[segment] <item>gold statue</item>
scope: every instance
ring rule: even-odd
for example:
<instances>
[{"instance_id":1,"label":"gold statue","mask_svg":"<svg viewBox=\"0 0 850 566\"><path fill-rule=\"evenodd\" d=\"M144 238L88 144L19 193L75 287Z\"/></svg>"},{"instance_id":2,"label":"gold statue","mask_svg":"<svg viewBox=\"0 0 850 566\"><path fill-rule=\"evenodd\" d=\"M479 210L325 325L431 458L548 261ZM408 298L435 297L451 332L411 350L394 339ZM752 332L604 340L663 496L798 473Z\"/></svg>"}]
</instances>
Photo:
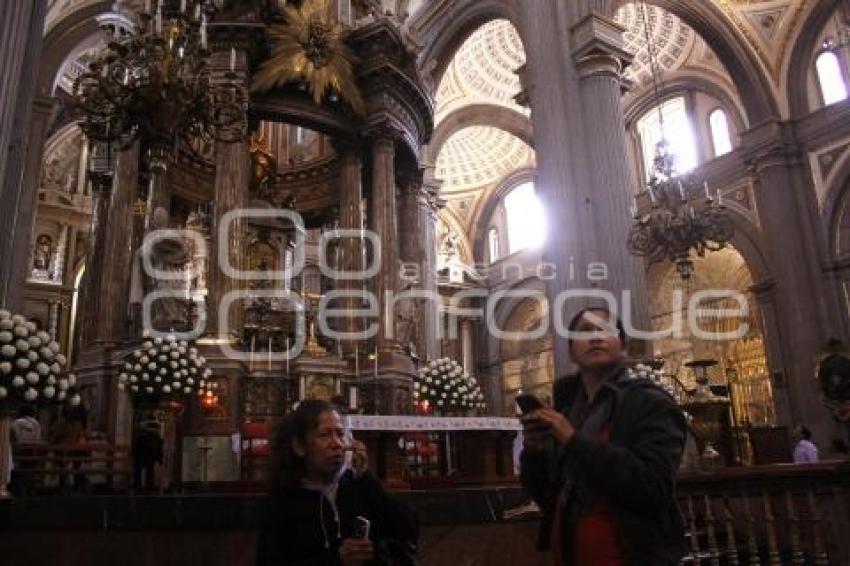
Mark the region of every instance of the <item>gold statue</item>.
<instances>
[{"instance_id":1,"label":"gold statue","mask_svg":"<svg viewBox=\"0 0 850 566\"><path fill-rule=\"evenodd\" d=\"M262 134L250 136L249 151L252 164L252 171L251 190L255 191L261 195L265 195L268 191L273 177L277 171L277 162L270 152L266 142Z\"/></svg>"}]
</instances>

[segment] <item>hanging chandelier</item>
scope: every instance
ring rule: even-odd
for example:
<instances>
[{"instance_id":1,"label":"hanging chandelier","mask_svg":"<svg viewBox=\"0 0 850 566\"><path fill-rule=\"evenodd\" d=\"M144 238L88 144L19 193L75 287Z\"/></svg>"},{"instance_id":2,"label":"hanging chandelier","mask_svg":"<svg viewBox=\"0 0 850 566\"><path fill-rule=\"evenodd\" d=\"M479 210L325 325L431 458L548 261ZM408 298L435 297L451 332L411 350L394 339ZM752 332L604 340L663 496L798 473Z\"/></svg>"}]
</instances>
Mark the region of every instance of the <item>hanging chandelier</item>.
<instances>
[{"instance_id":1,"label":"hanging chandelier","mask_svg":"<svg viewBox=\"0 0 850 566\"><path fill-rule=\"evenodd\" d=\"M144 10L137 15L133 34L114 27L103 28L109 37L105 53L90 63L88 71L75 79L72 92L75 104L83 113L81 128L90 140L126 147L136 139L142 139L148 147L150 165L164 167L172 158L179 143L201 138L236 142L244 139L246 128L247 93L235 74L235 51L231 52L230 71L213 78L207 66L208 51L207 18L214 8L208 0L145 0Z\"/></svg>"},{"instance_id":2,"label":"hanging chandelier","mask_svg":"<svg viewBox=\"0 0 850 566\"><path fill-rule=\"evenodd\" d=\"M702 206L696 206L687 196L697 189L688 179L675 176L674 159L665 142L661 142L654 162L655 168L647 186L651 204L649 211L643 214L634 211L634 223L628 236L628 250L634 255L658 259L665 258L675 263L677 271L683 280L688 280L693 273L692 249L700 257L704 257L706 251L717 251L723 249L734 235L734 226L722 202L722 195L718 189L715 198L710 195L707 181L704 185L705 199Z\"/></svg>"},{"instance_id":3,"label":"hanging chandelier","mask_svg":"<svg viewBox=\"0 0 850 566\"><path fill-rule=\"evenodd\" d=\"M705 199L704 204L695 207L688 195L700 192L685 176L679 176L676 167L676 157L670 149L665 133L661 94L661 72L657 65L645 0L640 5L651 72L656 106L658 110L662 141L657 144L653 167L647 186L651 207L647 213L639 214L636 204L633 211L634 222L628 237L627 246L631 254L657 260L666 259L674 263L681 278L686 281L692 276L694 267L691 255L692 249L700 257L704 257L706 251L717 251L723 249L734 235L734 226L722 202L721 191L717 190L716 199L711 196L707 181L704 185Z\"/></svg>"}]
</instances>

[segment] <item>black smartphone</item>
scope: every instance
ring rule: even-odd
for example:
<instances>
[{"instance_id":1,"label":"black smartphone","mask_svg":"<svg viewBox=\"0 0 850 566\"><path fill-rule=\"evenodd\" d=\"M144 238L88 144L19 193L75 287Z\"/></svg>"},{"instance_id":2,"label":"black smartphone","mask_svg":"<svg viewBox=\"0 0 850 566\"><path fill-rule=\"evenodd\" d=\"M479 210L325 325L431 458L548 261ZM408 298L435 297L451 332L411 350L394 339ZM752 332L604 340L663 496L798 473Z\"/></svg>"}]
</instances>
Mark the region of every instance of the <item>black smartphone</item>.
<instances>
[{"instance_id":1,"label":"black smartphone","mask_svg":"<svg viewBox=\"0 0 850 566\"><path fill-rule=\"evenodd\" d=\"M360 516L355 516L355 522L352 534L352 538L369 539L370 522L367 518Z\"/></svg>"},{"instance_id":2,"label":"black smartphone","mask_svg":"<svg viewBox=\"0 0 850 566\"><path fill-rule=\"evenodd\" d=\"M520 410L523 415L528 414L543 407L543 405L539 399L533 395L524 393L516 396L515 401Z\"/></svg>"}]
</instances>

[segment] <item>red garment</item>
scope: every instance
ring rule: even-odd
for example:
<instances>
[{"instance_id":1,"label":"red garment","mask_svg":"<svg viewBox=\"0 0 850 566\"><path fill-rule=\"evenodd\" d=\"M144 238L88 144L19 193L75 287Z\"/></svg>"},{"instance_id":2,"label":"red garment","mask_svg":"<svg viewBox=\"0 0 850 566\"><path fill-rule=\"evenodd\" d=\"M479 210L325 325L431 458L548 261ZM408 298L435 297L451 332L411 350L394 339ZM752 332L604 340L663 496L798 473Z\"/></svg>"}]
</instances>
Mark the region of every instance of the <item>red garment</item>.
<instances>
[{"instance_id":1,"label":"red garment","mask_svg":"<svg viewBox=\"0 0 850 566\"><path fill-rule=\"evenodd\" d=\"M575 526L574 562L575 566L625 566L625 561L620 542L616 520L605 498L596 495L590 512L579 519ZM563 566L563 525L562 521L563 509L560 502L556 507L552 528L551 538L553 553L553 562L555 566ZM610 423L602 428L598 441L608 444L610 438Z\"/></svg>"}]
</instances>

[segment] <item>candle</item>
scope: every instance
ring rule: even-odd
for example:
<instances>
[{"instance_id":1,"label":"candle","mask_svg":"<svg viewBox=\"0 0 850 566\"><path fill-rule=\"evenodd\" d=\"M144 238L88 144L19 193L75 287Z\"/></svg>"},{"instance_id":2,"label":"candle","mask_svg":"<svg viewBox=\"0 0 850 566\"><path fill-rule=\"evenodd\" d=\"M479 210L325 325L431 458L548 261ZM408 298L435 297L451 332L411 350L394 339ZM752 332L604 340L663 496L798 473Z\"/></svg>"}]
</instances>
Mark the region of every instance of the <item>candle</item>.
<instances>
[{"instance_id":1,"label":"candle","mask_svg":"<svg viewBox=\"0 0 850 566\"><path fill-rule=\"evenodd\" d=\"M704 181L704 186L705 196L707 200L710 200L710 193L708 181Z\"/></svg>"},{"instance_id":2,"label":"candle","mask_svg":"<svg viewBox=\"0 0 850 566\"><path fill-rule=\"evenodd\" d=\"M306 393L306 378L302 376L302 377L299 378L299 401L303 401L305 399Z\"/></svg>"},{"instance_id":3,"label":"candle","mask_svg":"<svg viewBox=\"0 0 850 566\"><path fill-rule=\"evenodd\" d=\"M722 194L720 188L718 188L717 191L717 199L718 205L722 205Z\"/></svg>"},{"instance_id":4,"label":"candle","mask_svg":"<svg viewBox=\"0 0 850 566\"><path fill-rule=\"evenodd\" d=\"M255 350L256 335L252 335L251 340L250 358L249 365L249 371L253 371L254 358Z\"/></svg>"},{"instance_id":5,"label":"candle","mask_svg":"<svg viewBox=\"0 0 850 566\"><path fill-rule=\"evenodd\" d=\"M181 4L180 7L181 13L185 13L187 5L186 0L181 0Z\"/></svg>"},{"instance_id":6,"label":"candle","mask_svg":"<svg viewBox=\"0 0 850 566\"><path fill-rule=\"evenodd\" d=\"M267 369L270 373L271 370L272 354L272 339L270 335L268 342L268 350L267 365Z\"/></svg>"},{"instance_id":7,"label":"candle","mask_svg":"<svg viewBox=\"0 0 850 566\"><path fill-rule=\"evenodd\" d=\"M236 52L235 48L231 48L230 59L230 68L231 72L235 71L236 65Z\"/></svg>"},{"instance_id":8,"label":"candle","mask_svg":"<svg viewBox=\"0 0 850 566\"><path fill-rule=\"evenodd\" d=\"M194 17L195 20L199 20L201 17L201 6L202 5L198 4L195 6Z\"/></svg>"},{"instance_id":9,"label":"candle","mask_svg":"<svg viewBox=\"0 0 850 566\"><path fill-rule=\"evenodd\" d=\"M201 41L201 48L206 50L208 45L207 38L207 21L206 14L203 14L202 21L200 29Z\"/></svg>"},{"instance_id":10,"label":"candle","mask_svg":"<svg viewBox=\"0 0 850 566\"><path fill-rule=\"evenodd\" d=\"M123 79L123 83L125 86L128 85L129 79L129 70L127 69L125 69L124 77Z\"/></svg>"}]
</instances>

